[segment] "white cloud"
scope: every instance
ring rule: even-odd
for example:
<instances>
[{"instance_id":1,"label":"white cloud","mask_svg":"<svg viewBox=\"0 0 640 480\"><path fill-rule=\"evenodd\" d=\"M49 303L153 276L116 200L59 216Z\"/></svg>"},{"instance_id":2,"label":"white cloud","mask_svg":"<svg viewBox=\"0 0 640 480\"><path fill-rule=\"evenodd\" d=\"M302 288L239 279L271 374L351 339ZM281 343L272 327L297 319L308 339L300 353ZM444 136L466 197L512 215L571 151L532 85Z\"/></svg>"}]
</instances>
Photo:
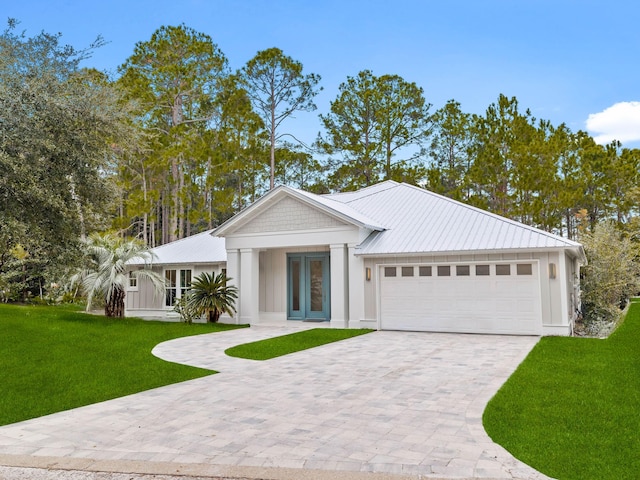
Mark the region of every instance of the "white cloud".
<instances>
[{"instance_id":1,"label":"white cloud","mask_svg":"<svg viewBox=\"0 0 640 480\"><path fill-rule=\"evenodd\" d=\"M606 144L614 140L617 140L623 143L640 141L640 102L636 101L620 102L613 105L598 113L589 114L586 124L586 128L598 144Z\"/></svg>"}]
</instances>

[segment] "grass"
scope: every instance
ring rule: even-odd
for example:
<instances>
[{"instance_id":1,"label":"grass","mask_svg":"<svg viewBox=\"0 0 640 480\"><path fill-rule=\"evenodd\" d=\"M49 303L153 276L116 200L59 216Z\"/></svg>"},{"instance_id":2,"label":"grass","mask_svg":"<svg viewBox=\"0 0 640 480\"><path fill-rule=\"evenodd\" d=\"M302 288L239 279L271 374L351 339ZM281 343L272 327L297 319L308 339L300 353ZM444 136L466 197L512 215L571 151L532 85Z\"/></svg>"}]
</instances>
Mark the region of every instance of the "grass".
<instances>
[{"instance_id":1,"label":"grass","mask_svg":"<svg viewBox=\"0 0 640 480\"><path fill-rule=\"evenodd\" d=\"M489 403L484 413L484 426L491 438L511 452L514 456L549 476L560 479L638 479L640 465L640 303L632 303L621 326L606 340L582 338L543 337L525 360Z\"/></svg>"},{"instance_id":2,"label":"grass","mask_svg":"<svg viewBox=\"0 0 640 480\"><path fill-rule=\"evenodd\" d=\"M315 328L277 337L231 347L224 352L230 356L255 360L265 360L307 349L357 336L374 331L370 329L349 329Z\"/></svg>"},{"instance_id":3,"label":"grass","mask_svg":"<svg viewBox=\"0 0 640 480\"><path fill-rule=\"evenodd\" d=\"M183 323L151 322L133 318L115 319L85 314L72 307L17 306L0 304L0 425L4 425L98 402L166 385L213 374L213 371L166 362L151 355L152 348L161 342L179 337L225 330L236 326L213 324L201 324L187 325Z\"/></svg>"}]
</instances>

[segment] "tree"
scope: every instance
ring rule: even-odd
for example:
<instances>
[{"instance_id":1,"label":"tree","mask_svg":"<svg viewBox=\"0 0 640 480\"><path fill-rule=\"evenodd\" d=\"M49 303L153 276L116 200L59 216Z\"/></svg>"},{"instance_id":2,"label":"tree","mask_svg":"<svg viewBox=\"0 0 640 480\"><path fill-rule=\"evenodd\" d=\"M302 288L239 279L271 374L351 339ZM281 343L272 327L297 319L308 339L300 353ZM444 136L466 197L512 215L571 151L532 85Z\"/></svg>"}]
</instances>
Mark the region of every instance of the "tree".
<instances>
[{"instance_id":1,"label":"tree","mask_svg":"<svg viewBox=\"0 0 640 480\"><path fill-rule=\"evenodd\" d=\"M637 260L637 248L629 236L622 235L613 221L604 221L597 224L594 231L590 232L583 228L583 232L579 239L584 245L588 260L588 264L582 267L582 294L583 314L586 323L603 322L614 322L619 318L621 309L627 302L630 296L636 295L640 286L640 265Z\"/></svg>"},{"instance_id":2,"label":"tree","mask_svg":"<svg viewBox=\"0 0 640 480\"><path fill-rule=\"evenodd\" d=\"M240 83L246 91L254 108L263 121L269 137L270 151L270 189L274 189L275 181L275 163L276 143L285 134L279 133L282 122L290 117L297 111L312 111L316 109L313 99L321 89L316 88L322 77L316 74L303 75L303 65L299 62L286 55L278 48L271 48L259 52L241 69L238 75Z\"/></svg>"},{"instance_id":3,"label":"tree","mask_svg":"<svg viewBox=\"0 0 640 480\"><path fill-rule=\"evenodd\" d=\"M304 190L317 192L319 188L322 191L322 185L324 166L310 154L301 150L290 144L285 143L277 150L280 161L276 167L276 177L281 185L285 185Z\"/></svg>"},{"instance_id":4,"label":"tree","mask_svg":"<svg viewBox=\"0 0 640 480\"><path fill-rule=\"evenodd\" d=\"M163 277L150 269L150 264L153 258L153 254L144 243L137 240L126 240L111 234L93 234L85 241L87 260L87 265L77 272L74 281L80 282L87 297L87 312L91 309L96 299L104 302L105 316L122 318L124 315L125 297L130 275L137 279L146 279L150 281L156 293L161 295L164 291L165 281ZM132 270L128 273L131 262L144 262L145 268Z\"/></svg>"},{"instance_id":5,"label":"tree","mask_svg":"<svg viewBox=\"0 0 640 480\"><path fill-rule=\"evenodd\" d=\"M156 189L161 190L155 194L160 201L163 241L172 241L184 236L186 229L184 222L188 217L190 181L197 178L207 157L197 154L205 151L200 147L203 134L217 112L214 100L228 74L226 58L210 37L185 26L163 26L153 33L149 41L136 43L134 52L120 68L119 84L127 93L129 98L138 102L138 120L154 138L150 144L153 159L144 170L145 177L138 180L146 188L152 180ZM142 169L137 167L133 170L142 174Z\"/></svg>"},{"instance_id":6,"label":"tree","mask_svg":"<svg viewBox=\"0 0 640 480\"><path fill-rule=\"evenodd\" d=\"M231 316L235 313L235 302L237 298L237 287L228 284L229 279L223 271L216 276L212 273L203 272L202 274L195 278L191 285L186 303L186 307L197 316L206 314L209 322L218 322L221 314L226 313Z\"/></svg>"},{"instance_id":7,"label":"tree","mask_svg":"<svg viewBox=\"0 0 640 480\"><path fill-rule=\"evenodd\" d=\"M78 254L79 240L82 231L90 231L103 225L108 204L113 197L113 190L103 174L107 163L116 155L118 145L136 143L127 119L130 110L102 73L79 66L103 43L100 39L82 51L60 44L61 35L40 34L30 38L14 32L18 22L10 19L9 26L0 36L0 144L0 236L11 241L2 245L1 257L20 243L30 254L30 262L37 262L40 276L50 268L67 262Z\"/></svg>"},{"instance_id":8,"label":"tree","mask_svg":"<svg viewBox=\"0 0 640 480\"><path fill-rule=\"evenodd\" d=\"M471 195L467 177L473 158L470 151L473 140L471 132L471 115L462 112L459 103L450 99L444 107L435 112L432 118L434 126L431 143L430 154L433 162L428 170L428 189L460 201L468 201Z\"/></svg>"},{"instance_id":9,"label":"tree","mask_svg":"<svg viewBox=\"0 0 640 480\"><path fill-rule=\"evenodd\" d=\"M395 75L384 75L378 78L368 69L340 84L338 97L331 103L330 114L319 116L326 131L325 137L320 136L317 143L321 150L330 155L337 153L342 154L342 159L330 175L331 186L338 190L353 189L374 184L382 178L417 182L427 173L412 163L420 156L422 147L430 132L431 119L429 113L430 104L425 101L422 88Z\"/></svg>"}]
</instances>

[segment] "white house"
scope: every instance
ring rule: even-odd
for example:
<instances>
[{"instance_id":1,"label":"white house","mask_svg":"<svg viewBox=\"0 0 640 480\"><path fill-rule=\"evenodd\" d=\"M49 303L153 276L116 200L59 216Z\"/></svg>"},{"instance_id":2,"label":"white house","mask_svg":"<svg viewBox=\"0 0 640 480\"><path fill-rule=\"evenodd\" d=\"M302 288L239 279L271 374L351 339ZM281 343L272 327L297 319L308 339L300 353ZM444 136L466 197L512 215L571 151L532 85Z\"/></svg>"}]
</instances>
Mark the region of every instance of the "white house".
<instances>
[{"instance_id":1,"label":"white house","mask_svg":"<svg viewBox=\"0 0 640 480\"><path fill-rule=\"evenodd\" d=\"M279 186L214 230L156 248L156 268L162 268L170 282L165 299L152 299L148 289L135 285L127 294L127 313L135 315L161 314L188 286L188 279L202 271L224 269L239 290L238 315L229 321L253 324L295 321L329 321L336 327L446 332L540 335L570 335L579 303L579 266L587 260L580 244L407 184L387 181L358 191L328 195L317 195L289 187Z\"/></svg>"}]
</instances>

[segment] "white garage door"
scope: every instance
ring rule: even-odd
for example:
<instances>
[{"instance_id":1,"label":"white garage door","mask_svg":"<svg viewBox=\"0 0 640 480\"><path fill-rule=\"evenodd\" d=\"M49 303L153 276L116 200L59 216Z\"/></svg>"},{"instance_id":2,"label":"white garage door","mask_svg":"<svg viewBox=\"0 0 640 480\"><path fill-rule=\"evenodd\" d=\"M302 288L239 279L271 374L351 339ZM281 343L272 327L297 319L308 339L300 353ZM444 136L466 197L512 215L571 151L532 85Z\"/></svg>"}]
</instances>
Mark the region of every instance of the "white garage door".
<instances>
[{"instance_id":1,"label":"white garage door","mask_svg":"<svg viewBox=\"0 0 640 480\"><path fill-rule=\"evenodd\" d=\"M536 261L526 262L511 262L472 264L455 264L379 266L380 329L420 331L538 335L542 332L539 266Z\"/></svg>"}]
</instances>

